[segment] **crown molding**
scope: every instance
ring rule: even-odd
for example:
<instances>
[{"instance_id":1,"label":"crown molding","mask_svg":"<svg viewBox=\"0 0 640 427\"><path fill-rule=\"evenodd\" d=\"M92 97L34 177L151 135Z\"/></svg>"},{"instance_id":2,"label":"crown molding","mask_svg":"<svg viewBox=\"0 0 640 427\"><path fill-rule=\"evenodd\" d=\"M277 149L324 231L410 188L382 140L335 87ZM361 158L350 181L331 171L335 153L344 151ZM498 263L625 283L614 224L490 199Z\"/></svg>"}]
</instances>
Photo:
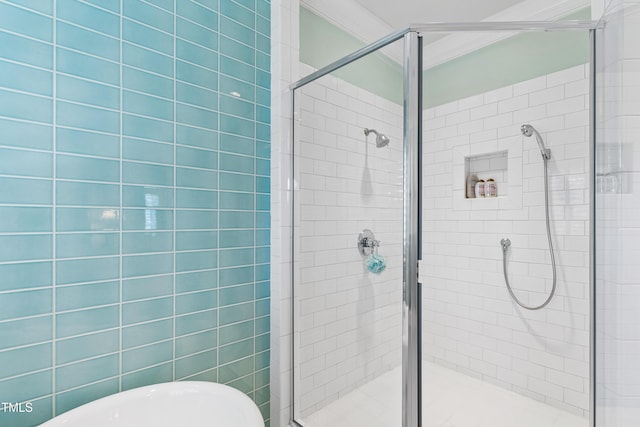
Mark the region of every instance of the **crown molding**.
<instances>
[{"instance_id":1,"label":"crown molding","mask_svg":"<svg viewBox=\"0 0 640 427\"><path fill-rule=\"evenodd\" d=\"M424 67L429 68L472 52L512 36L517 33L502 33L488 32L484 34L474 33L461 33L449 35L429 44L425 49L424 60ZM514 6L487 18L487 21L499 22L528 20L535 21L554 21L586 7L584 0L530 0L519 3Z\"/></svg>"},{"instance_id":2,"label":"crown molding","mask_svg":"<svg viewBox=\"0 0 640 427\"><path fill-rule=\"evenodd\" d=\"M371 43L397 31L370 11L353 0L301 0L300 4L309 10L320 16L329 22L354 36L365 44ZM402 63L403 52L401 46L388 46L381 51L395 62Z\"/></svg>"},{"instance_id":3,"label":"crown molding","mask_svg":"<svg viewBox=\"0 0 640 427\"><path fill-rule=\"evenodd\" d=\"M301 5L365 43L371 43L388 35L396 30L354 0L301 0ZM429 68L464 55L509 37L514 33L501 33L489 32L485 34L471 33L460 33L448 35L427 44L425 48L425 68ZM486 21L553 21L589 6L584 0L526 0L487 18ZM398 63L402 63L403 54L401 44L388 46L383 49L383 53Z\"/></svg>"}]
</instances>

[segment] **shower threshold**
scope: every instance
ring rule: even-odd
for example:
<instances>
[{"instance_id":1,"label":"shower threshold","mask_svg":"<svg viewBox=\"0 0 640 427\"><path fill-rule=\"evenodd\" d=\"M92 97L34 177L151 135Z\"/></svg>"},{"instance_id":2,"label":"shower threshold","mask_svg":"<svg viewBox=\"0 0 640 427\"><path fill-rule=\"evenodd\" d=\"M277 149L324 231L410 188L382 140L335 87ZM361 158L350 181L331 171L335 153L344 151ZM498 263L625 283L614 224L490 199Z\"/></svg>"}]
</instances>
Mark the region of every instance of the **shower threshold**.
<instances>
[{"instance_id":1,"label":"shower threshold","mask_svg":"<svg viewBox=\"0 0 640 427\"><path fill-rule=\"evenodd\" d=\"M589 427L588 419L491 384L430 362L424 361L423 366L423 427ZM397 367L333 402L302 420L305 427L401 427L401 368Z\"/></svg>"}]
</instances>

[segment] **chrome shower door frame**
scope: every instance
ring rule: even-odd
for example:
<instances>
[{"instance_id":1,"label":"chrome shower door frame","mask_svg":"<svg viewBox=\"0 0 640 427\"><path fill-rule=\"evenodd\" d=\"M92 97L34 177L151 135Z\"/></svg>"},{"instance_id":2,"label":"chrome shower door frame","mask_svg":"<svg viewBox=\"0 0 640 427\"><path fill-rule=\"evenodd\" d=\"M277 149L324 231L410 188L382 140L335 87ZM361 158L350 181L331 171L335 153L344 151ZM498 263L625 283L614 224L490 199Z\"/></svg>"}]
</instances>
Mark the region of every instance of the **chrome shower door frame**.
<instances>
[{"instance_id":1,"label":"chrome shower door frame","mask_svg":"<svg viewBox=\"0 0 640 427\"><path fill-rule=\"evenodd\" d=\"M404 72L403 189L404 202L403 213L403 292L402 381L403 407L402 425L408 427L417 427L422 425L422 373L421 368L422 310L418 263L421 258L422 236L421 206L422 122L422 36L417 32L409 32L404 37L404 59L403 68Z\"/></svg>"},{"instance_id":2,"label":"chrome shower door frame","mask_svg":"<svg viewBox=\"0 0 640 427\"><path fill-rule=\"evenodd\" d=\"M589 31L591 36L590 80L591 98L590 130L591 176L591 258L589 287L591 296L590 309L591 326L590 331L590 403L589 426L595 427L595 290L594 215L595 93L595 52L596 30L603 28L603 23L594 21L524 21L518 22L440 23L415 24L391 34L340 59L290 85L292 111L291 118L295 117L295 90L343 67L400 39L404 39L403 74L404 78L403 125L403 260L402 341L402 392L403 398L402 427L422 427L421 397L422 369L421 356L422 298L419 277L419 262L421 258L422 222L422 84L423 52L422 33L432 32L497 31L556 31L579 30ZM295 417L295 347L295 306L291 312L292 331L291 354L292 368L290 402L290 425L304 427ZM291 167L291 176L294 177L295 137L295 120L292 118L291 129L292 140ZM295 263L291 262L291 302L295 305ZM292 185L291 217L294 218L295 185ZM292 234L291 251L291 261L295 256L295 239Z\"/></svg>"}]
</instances>

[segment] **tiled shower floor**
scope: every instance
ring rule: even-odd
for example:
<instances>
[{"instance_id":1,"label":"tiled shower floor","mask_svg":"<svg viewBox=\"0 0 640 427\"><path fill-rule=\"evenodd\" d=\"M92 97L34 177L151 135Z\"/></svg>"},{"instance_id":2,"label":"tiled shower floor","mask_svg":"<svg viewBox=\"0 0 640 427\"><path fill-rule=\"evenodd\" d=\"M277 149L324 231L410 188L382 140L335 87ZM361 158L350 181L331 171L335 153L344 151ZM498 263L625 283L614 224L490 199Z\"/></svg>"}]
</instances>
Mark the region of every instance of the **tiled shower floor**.
<instances>
[{"instance_id":1,"label":"tiled shower floor","mask_svg":"<svg viewBox=\"0 0 640 427\"><path fill-rule=\"evenodd\" d=\"M496 386L426 361L423 367L423 427L588 427L588 420ZM396 368L357 389L303 420L305 427L401 427L401 368Z\"/></svg>"}]
</instances>

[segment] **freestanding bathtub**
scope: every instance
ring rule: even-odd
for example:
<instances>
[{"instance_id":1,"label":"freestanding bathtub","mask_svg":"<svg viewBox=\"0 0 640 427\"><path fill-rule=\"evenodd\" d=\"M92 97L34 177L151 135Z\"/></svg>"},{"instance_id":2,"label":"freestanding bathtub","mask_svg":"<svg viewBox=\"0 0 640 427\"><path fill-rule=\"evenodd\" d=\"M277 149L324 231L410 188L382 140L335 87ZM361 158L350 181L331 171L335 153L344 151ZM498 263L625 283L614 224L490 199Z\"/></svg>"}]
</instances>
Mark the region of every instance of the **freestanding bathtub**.
<instances>
[{"instance_id":1,"label":"freestanding bathtub","mask_svg":"<svg viewBox=\"0 0 640 427\"><path fill-rule=\"evenodd\" d=\"M243 393L231 387L217 383L194 381L186 381L156 384L133 389L96 400L62 414L44 423L40 427L148 427L264 427L264 421L255 403Z\"/></svg>"}]
</instances>

